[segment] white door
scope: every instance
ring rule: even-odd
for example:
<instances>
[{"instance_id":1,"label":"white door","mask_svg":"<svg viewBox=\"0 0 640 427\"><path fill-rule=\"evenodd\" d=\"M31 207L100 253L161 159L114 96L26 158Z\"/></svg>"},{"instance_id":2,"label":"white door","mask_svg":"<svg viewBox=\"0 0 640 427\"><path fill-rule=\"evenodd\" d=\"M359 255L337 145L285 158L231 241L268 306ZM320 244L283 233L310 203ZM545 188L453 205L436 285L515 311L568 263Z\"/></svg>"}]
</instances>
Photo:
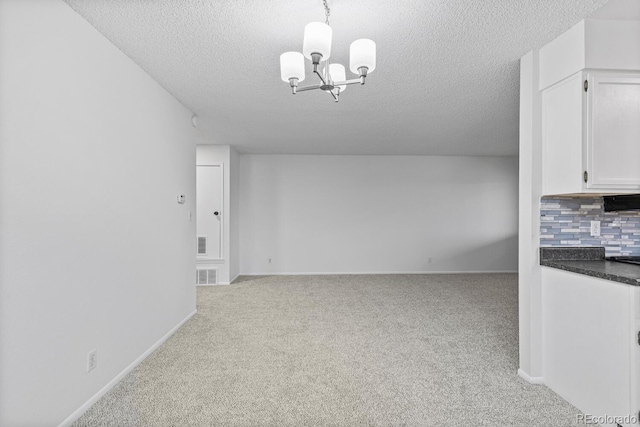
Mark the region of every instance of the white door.
<instances>
[{"instance_id":1,"label":"white door","mask_svg":"<svg viewBox=\"0 0 640 427\"><path fill-rule=\"evenodd\" d=\"M196 166L196 221L198 242L197 249L197 259L223 259L222 249L223 199L223 180L222 165Z\"/></svg>"}]
</instances>

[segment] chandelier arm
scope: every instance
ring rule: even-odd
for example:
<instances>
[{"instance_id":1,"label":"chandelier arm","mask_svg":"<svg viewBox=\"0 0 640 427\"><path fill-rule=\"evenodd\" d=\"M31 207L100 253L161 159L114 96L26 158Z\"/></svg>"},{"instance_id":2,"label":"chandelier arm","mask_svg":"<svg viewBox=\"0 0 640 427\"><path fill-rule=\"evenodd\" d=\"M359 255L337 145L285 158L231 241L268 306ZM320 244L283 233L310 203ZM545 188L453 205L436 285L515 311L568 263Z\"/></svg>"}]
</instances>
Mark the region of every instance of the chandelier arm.
<instances>
[{"instance_id":1,"label":"chandelier arm","mask_svg":"<svg viewBox=\"0 0 640 427\"><path fill-rule=\"evenodd\" d=\"M314 66L314 73L319 77L322 82L322 85L326 85L327 84L325 80L322 76L315 68Z\"/></svg>"},{"instance_id":2,"label":"chandelier arm","mask_svg":"<svg viewBox=\"0 0 640 427\"><path fill-rule=\"evenodd\" d=\"M328 92L330 93L333 98L335 102L338 102L339 101L338 96L332 91L334 90L329 90Z\"/></svg>"},{"instance_id":3,"label":"chandelier arm","mask_svg":"<svg viewBox=\"0 0 640 427\"><path fill-rule=\"evenodd\" d=\"M307 91L316 89L320 89L320 85L312 85L308 86L300 87L297 88L297 92Z\"/></svg>"},{"instance_id":4,"label":"chandelier arm","mask_svg":"<svg viewBox=\"0 0 640 427\"><path fill-rule=\"evenodd\" d=\"M359 78L355 79L350 79L350 80L334 82L334 86L352 85L357 84L363 85L364 83L364 78Z\"/></svg>"}]
</instances>

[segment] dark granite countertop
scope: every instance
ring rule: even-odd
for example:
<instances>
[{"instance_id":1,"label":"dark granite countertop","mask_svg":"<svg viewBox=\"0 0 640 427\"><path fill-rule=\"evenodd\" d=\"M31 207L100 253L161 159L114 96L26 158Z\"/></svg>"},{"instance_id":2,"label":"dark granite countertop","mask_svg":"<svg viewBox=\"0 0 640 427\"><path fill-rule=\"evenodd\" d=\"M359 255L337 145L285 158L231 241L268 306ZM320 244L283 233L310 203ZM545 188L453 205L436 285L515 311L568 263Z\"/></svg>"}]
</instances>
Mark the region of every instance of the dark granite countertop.
<instances>
[{"instance_id":1,"label":"dark granite countertop","mask_svg":"<svg viewBox=\"0 0 640 427\"><path fill-rule=\"evenodd\" d=\"M540 249L540 265L577 273L640 287L640 266L605 260L605 248L568 248L544 247Z\"/></svg>"}]
</instances>

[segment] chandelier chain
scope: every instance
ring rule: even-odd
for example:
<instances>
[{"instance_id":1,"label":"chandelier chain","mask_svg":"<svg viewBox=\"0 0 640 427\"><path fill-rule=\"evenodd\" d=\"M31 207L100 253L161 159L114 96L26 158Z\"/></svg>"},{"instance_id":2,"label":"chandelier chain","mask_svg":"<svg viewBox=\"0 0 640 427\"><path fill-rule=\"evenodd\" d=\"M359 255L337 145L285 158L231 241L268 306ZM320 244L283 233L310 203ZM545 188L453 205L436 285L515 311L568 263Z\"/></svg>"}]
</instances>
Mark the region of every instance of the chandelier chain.
<instances>
[{"instance_id":1,"label":"chandelier chain","mask_svg":"<svg viewBox=\"0 0 640 427\"><path fill-rule=\"evenodd\" d=\"M328 26L329 25L330 9L327 3L327 0L323 0L323 3L325 11L325 22Z\"/></svg>"}]
</instances>

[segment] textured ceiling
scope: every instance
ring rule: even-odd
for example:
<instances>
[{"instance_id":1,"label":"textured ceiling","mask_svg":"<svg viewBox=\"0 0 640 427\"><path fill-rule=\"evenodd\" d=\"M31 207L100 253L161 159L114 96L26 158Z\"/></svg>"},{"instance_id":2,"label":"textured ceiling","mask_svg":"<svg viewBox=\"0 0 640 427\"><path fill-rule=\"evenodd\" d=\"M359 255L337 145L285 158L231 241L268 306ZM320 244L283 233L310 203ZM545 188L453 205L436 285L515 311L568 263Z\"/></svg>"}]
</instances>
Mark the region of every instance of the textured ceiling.
<instances>
[{"instance_id":1,"label":"textured ceiling","mask_svg":"<svg viewBox=\"0 0 640 427\"><path fill-rule=\"evenodd\" d=\"M518 131L519 58L533 48L542 46L603 5L607 0L397 0L393 1L329 0L333 32L332 61L348 65L348 45L357 38L372 38L377 44L377 69L368 77L365 87L349 86L337 104L325 92L315 91L291 95L289 85L280 80L279 54L291 50L301 51L304 24L325 19L321 0L65 0L71 6L199 117L199 143L230 144L243 153L426 155L517 155ZM307 78L302 84L315 83L307 66Z\"/></svg>"}]
</instances>

